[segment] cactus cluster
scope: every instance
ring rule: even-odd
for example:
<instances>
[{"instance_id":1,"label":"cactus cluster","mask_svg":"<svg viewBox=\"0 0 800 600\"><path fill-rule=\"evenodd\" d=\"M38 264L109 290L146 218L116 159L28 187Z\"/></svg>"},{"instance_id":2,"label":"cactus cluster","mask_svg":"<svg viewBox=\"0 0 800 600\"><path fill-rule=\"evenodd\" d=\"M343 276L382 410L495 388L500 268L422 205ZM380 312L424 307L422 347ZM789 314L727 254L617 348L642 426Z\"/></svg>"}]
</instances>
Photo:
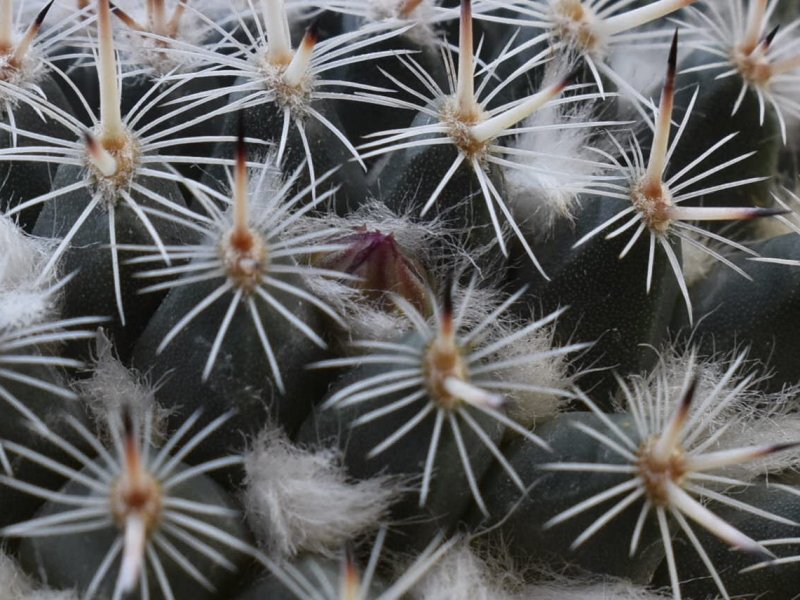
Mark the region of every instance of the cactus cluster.
<instances>
[{"instance_id":1,"label":"cactus cluster","mask_svg":"<svg viewBox=\"0 0 800 600\"><path fill-rule=\"evenodd\" d=\"M800 593L800 317L800 3L795 0L118 0L0 0L0 587L0 599L498 599L797 598Z\"/></svg>"}]
</instances>

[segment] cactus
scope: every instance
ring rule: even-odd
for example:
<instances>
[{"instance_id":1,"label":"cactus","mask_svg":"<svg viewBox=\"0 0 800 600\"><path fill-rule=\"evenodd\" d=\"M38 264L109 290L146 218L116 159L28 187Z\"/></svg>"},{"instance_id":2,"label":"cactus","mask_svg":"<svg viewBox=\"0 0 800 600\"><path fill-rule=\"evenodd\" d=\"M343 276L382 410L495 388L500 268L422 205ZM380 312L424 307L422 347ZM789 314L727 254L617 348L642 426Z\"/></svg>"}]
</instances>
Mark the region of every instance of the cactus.
<instances>
[{"instance_id":1,"label":"cactus","mask_svg":"<svg viewBox=\"0 0 800 600\"><path fill-rule=\"evenodd\" d=\"M505 599L794 598L800 588L800 366L797 359L800 251L800 2L786 0L0 0L0 538L0 596L15 599Z\"/></svg>"}]
</instances>

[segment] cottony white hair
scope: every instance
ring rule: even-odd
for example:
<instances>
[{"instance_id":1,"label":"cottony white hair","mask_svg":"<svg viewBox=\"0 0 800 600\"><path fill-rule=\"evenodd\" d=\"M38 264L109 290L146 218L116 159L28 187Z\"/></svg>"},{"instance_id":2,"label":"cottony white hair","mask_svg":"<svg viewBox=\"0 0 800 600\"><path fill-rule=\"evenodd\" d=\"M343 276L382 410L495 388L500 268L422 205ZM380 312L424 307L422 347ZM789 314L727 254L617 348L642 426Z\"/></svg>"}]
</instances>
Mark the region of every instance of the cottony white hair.
<instances>
[{"instance_id":1,"label":"cottony white hair","mask_svg":"<svg viewBox=\"0 0 800 600\"><path fill-rule=\"evenodd\" d=\"M637 97L623 93L618 96L617 110L621 118L635 118L642 119L640 97L648 98L648 106L658 94L661 83L661 74L658 69L654 69L653 65L659 64L662 59L664 50L668 45L664 43L655 44L643 43L637 43L636 39L632 39L630 43L623 48L615 49L608 58L608 66L629 86L641 95ZM679 51L678 64L691 51L681 47ZM662 31L672 33L674 28ZM649 115L644 119L649 122Z\"/></svg>"},{"instance_id":2,"label":"cottony white hair","mask_svg":"<svg viewBox=\"0 0 800 600\"><path fill-rule=\"evenodd\" d=\"M519 599L528 598L539 600L667 600L672 596L646 589L624 580L611 579L592 582L582 582L578 580L569 580L565 578L563 580L527 586Z\"/></svg>"},{"instance_id":3,"label":"cottony white hair","mask_svg":"<svg viewBox=\"0 0 800 600\"><path fill-rule=\"evenodd\" d=\"M31 366L74 368L83 366L79 361L46 352L61 343L88 338L93 334L85 327L96 325L100 319L88 316L68 319L58 319L58 300L60 291L69 280L53 281L53 273L45 271L42 266L51 259L53 244L49 241L26 235L8 217L0 216L0 399L40 428L45 428L44 424L12 390L20 383L34 393L45 392L67 400L77 398L72 391L46 377L42 378L42 371L36 376L23 372Z\"/></svg>"},{"instance_id":4,"label":"cottony white hair","mask_svg":"<svg viewBox=\"0 0 800 600\"><path fill-rule=\"evenodd\" d=\"M79 600L77 593L73 591L56 591L43 588L29 578L21 569L14 559L0 551L0 588L3 600Z\"/></svg>"},{"instance_id":5,"label":"cottony white hair","mask_svg":"<svg viewBox=\"0 0 800 600\"><path fill-rule=\"evenodd\" d=\"M411 591L411 597L417 600L449 600L455 598L468 598L472 600L514 600L518 596L510 590L520 584L512 574L494 571L489 565L473 552L468 541L463 540L455 544L417 584ZM538 600L538 595L529 597Z\"/></svg>"},{"instance_id":6,"label":"cottony white hair","mask_svg":"<svg viewBox=\"0 0 800 600\"><path fill-rule=\"evenodd\" d=\"M503 168L507 192L514 216L537 234L545 238L559 218L572 219L580 194L592 195L599 192L592 184L601 184L604 175L613 165L598 160L598 155L591 148L597 127L619 124L615 121L601 121L594 117L594 107L592 103L575 107L560 105L545 106L525 121L519 129L519 134L511 144L512 148L520 150L520 155L511 157L514 161L514 168Z\"/></svg>"},{"instance_id":7,"label":"cottony white hair","mask_svg":"<svg viewBox=\"0 0 800 600\"><path fill-rule=\"evenodd\" d=\"M260 543L272 558L289 557L305 551L333 557L344 544L371 529L376 529L399 493L399 485L397 479L382 477L360 481L351 481L340 461L340 453L332 449L308 450L295 446L278 429L267 429L258 436L245 456L246 482L243 498L247 520Z\"/></svg>"},{"instance_id":8,"label":"cottony white hair","mask_svg":"<svg viewBox=\"0 0 800 600\"><path fill-rule=\"evenodd\" d=\"M126 367L114 354L112 343L100 328L96 334L91 377L76 381L74 387L87 406L95 422L96 428L105 436L114 435L110 428L118 430L121 425L119 418L125 409L131 412L135 421L141 422L150 418L151 438L154 445L161 446L165 440L167 424L166 420L170 412L155 401L155 387L137 372Z\"/></svg>"},{"instance_id":9,"label":"cottony white hair","mask_svg":"<svg viewBox=\"0 0 800 600\"><path fill-rule=\"evenodd\" d=\"M10 218L0 214L0 292L22 288L40 287L32 284L35 279L31 276L40 273L50 257L55 244L52 240L35 237L27 234Z\"/></svg>"}]
</instances>

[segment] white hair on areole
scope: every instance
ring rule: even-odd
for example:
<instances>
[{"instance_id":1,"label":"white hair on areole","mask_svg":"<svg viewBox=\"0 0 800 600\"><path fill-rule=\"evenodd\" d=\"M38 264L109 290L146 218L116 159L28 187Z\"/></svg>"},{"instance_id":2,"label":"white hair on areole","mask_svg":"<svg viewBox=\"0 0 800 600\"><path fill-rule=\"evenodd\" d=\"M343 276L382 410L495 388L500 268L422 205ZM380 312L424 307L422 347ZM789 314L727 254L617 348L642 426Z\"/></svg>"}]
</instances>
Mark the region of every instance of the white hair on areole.
<instances>
[{"instance_id":1,"label":"white hair on areole","mask_svg":"<svg viewBox=\"0 0 800 600\"><path fill-rule=\"evenodd\" d=\"M259 543L267 549L271 555L292 556L305 551L331 556L337 555L342 545L353 538L378 527L401 489L397 478L383 477L360 481L350 480L340 462L340 453L332 449L307 450L293 445L281 431L267 429L256 438L245 458L246 482L243 498L247 520Z\"/></svg>"},{"instance_id":2,"label":"white hair on areole","mask_svg":"<svg viewBox=\"0 0 800 600\"><path fill-rule=\"evenodd\" d=\"M590 191L592 182L603 172L602 157L591 150L591 140L595 133L593 108L590 104L573 107L555 104L534 113L521 127L531 129L518 135L513 146L528 153L517 160L524 168L505 168L504 173L509 199L515 215L529 227L536 227L545 235L558 219L566 218L571 219L580 193Z\"/></svg>"},{"instance_id":3,"label":"white hair on areole","mask_svg":"<svg viewBox=\"0 0 800 600\"><path fill-rule=\"evenodd\" d=\"M506 410L509 417L528 428L555 416L569 399L568 392L576 376L569 374L571 357L557 354L540 361L519 363L503 372L503 376L508 380L530 385L531 389L527 390L519 389L509 398ZM498 360L506 361L527 355L540 355L547 356L556 346L554 338L554 326L538 330L532 331L498 353ZM509 336L515 329L508 329Z\"/></svg>"},{"instance_id":4,"label":"white hair on areole","mask_svg":"<svg viewBox=\"0 0 800 600\"><path fill-rule=\"evenodd\" d=\"M49 259L55 245L53 241L27 235L9 218L0 215L0 330L24 328L38 323L51 316L54 310L53 280L49 277L44 278L36 277L43 271L43 266Z\"/></svg>"},{"instance_id":5,"label":"white hair on areole","mask_svg":"<svg viewBox=\"0 0 800 600\"><path fill-rule=\"evenodd\" d=\"M75 387L86 404L99 430L106 433L109 427L120 427L120 416L126 410L132 413L137 422L142 421L148 417L151 421L153 442L157 445L163 444L167 431L166 419L170 411L160 406L155 399L155 387L137 372L129 369L114 355L113 346L103 330L97 330L91 377L76 382Z\"/></svg>"},{"instance_id":6,"label":"white hair on areole","mask_svg":"<svg viewBox=\"0 0 800 600\"><path fill-rule=\"evenodd\" d=\"M3 600L78 600L78 594L73 591L58 591L41 588L25 574L11 557L0 551L0 588Z\"/></svg>"},{"instance_id":7,"label":"white hair on areole","mask_svg":"<svg viewBox=\"0 0 800 600\"><path fill-rule=\"evenodd\" d=\"M517 597L510 590L519 584L516 578L511 572L499 572L475 554L467 541L461 541L442 557L437 563L413 589L410 596L416 600L449 600L453 598L469 598L473 600L512 600Z\"/></svg>"},{"instance_id":8,"label":"white hair on areole","mask_svg":"<svg viewBox=\"0 0 800 600\"><path fill-rule=\"evenodd\" d=\"M29 285L32 279L31 274L37 274L49 258L54 245L53 240L38 238L28 235L10 218L0 215L0 292L16 288L23 285Z\"/></svg>"},{"instance_id":9,"label":"white hair on areole","mask_svg":"<svg viewBox=\"0 0 800 600\"><path fill-rule=\"evenodd\" d=\"M524 598L534 598L538 600L665 600L672 597L636 585L624 580L609 579L595 582L583 582L564 579L563 581L559 581L528 586L520 596L520 600Z\"/></svg>"}]
</instances>

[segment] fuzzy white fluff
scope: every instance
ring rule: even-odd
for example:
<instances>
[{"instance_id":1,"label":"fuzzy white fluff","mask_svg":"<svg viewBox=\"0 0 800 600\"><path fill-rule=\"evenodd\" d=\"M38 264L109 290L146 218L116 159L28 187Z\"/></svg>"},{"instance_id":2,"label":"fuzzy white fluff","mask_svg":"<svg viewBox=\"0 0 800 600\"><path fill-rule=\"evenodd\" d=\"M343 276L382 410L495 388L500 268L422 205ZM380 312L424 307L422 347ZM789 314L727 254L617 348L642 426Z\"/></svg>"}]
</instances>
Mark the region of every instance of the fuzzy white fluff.
<instances>
[{"instance_id":1,"label":"fuzzy white fluff","mask_svg":"<svg viewBox=\"0 0 800 600\"><path fill-rule=\"evenodd\" d=\"M0 216L0 290L10 290L30 283L32 279L32 274L37 274L49 258L53 244L52 240L47 240L26 235L9 217Z\"/></svg>"},{"instance_id":2,"label":"fuzzy white fluff","mask_svg":"<svg viewBox=\"0 0 800 600\"><path fill-rule=\"evenodd\" d=\"M666 66L665 58L668 45L663 36L660 45L653 44L651 39L640 43L634 41L624 47L613 51L608 60L609 65L623 80L644 97L652 100L657 104ZM620 104L624 112L634 115L633 101L629 95L623 94L620 98ZM687 52L681 44L678 49L678 65ZM654 31L660 27L641 27L636 31Z\"/></svg>"},{"instance_id":3,"label":"fuzzy white fluff","mask_svg":"<svg viewBox=\"0 0 800 600\"><path fill-rule=\"evenodd\" d=\"M51 253L54 242L26 235L15 223L8 218L0 216L0 329L25 327L40 322L53 312L53 299L49 289L50 278L39 281L37 277Z\"/></svg>"},{"instance_id":4,"label":"fuzzy white fluff","mask_svg":"<svg viewBox=\"0 0 800 600\"><path fill-rule=\"evenodd\" d=\"M4 330L19 329L34 325L43 321L51 314L52 306L49 296L41 291L22 290L0 291L0 331Z\"/></svg>"},{"instance_id":5,"label":"fuzzy white fluff","mask_svg":"<svg viewBox=\"0 0 800 600\"><path fill-rule=\"evenodd\" d=\"M719 262L712 255L702 251L695 246L684 240L681 240L682 273L688 287L705 279ZM727 248L721 244L715 244L712 242L703 242L724 255L730 254ZM774 219L759 219L758 224L770 222L774 222Z\"/></svg>"},{"instance_id":6,"label":"fuzzy white fluff","mask_svg":"<svg viewBox=\"0 0 800 600\"><path fill-rule=\"evenodd\" d=\"M73 591L55 591L41 588L26 575L12 558L4 553L0 552L0 596L4 600L78 600L78 594Z\"/></svg>"},{"instance_id":7,"label":"fuzzy white fluff","mask_svg":"<svg viewBox=\"0 0 800 600\"><path fill-rule=\"evenodd\" d=\"M161 445L166 437L166 421L169 411L159 406L155 399L155 388L139 374L129 369L118 360L114 354L112 343L101 329L97 331L96 343L92 374L90 378L80 380L74 386L87 406L97 425L98 429L107 434L110 427L120 428L120 419L124 408L130 411L135 422L141 423L147 415L152 419L152 440L156 446Z\"/></svg>"},{"instance_id":8,"label":"fuzzy white fluff","mask_svg":"<svg viewBox=\"0 0 800 600\"><path fill-rule=\"evenodd\" d=\"M565 391L570 389L574 378L569 375L570 358L566 356L557 356L537 361L527 361L514 367L505 369L497 373L497 379ZM528 428L533 428L536 423L555 416L561 410L566 397L552 393L516 390L507 397L506 414L517 422ZM501 361L522 355L534 355L550 351L554 348L554 328L550 327L534 331L502 349L493 359ZM522 328L527 323L510 319L496 323L496 333L493 337L497 339L512 335L516 331Z\"/></svg>"},{"instance_id":9,"label":"fuzzy white fluff","mask_svg":"<svg viewBox=\"0 0 800 600\"><path fill-rule=\"evenodd\" d=\"M243 498L247 520L258 541L274 556L288 557L307 551L334 557L346 541L377 527L401 488L395 478L377 478L361 481L350 481L339 461L340 457L337 451L326 449L311 451L294 446L279 430L265 430L255 441L245 457L246 483Z\"/></svg>"},{"instance_id":10,"label":"fuzzy white fluff","mask_svg":"<svg viewBox=\"0 0 800 600\"><path fill-rule=\"evenodd\" d=\"M512 600L517 597L511 590L517 587L519 582L515 575L509 571L494 569L475 554L467 541L459 543L442 558L437 563L415 587L412 591L412 597L418 600L448 600L456 598L469 598L473 600Z\"/></svg>"},{"instance_id":11,"label":"fuzzy white fluff","mask_svg":"<svg viewBox=\"0 0 800 600\"><path fill-rule=\"evenodd\" d=\"M561 105L550 105L542 108L522 124L523 128L536 127L540 129L522 133L517 137L513 147L538 154L521 156L515 159L524 164L524 168L504 168L507 191L507 197L517 219L545 236L557 219L571 218L576 207L580 189L591 185L592 180L603 171L597 164L603 160L601 156L591 151L593 128L584 127L549 129L560 125L590 122L593 118L591 106L584 106L578 109L566 109Z\"/></svg>"},{"instance_id":12,"label":"fuzzy white fluff","mask_svg":"<svg viewBox=\"0 0 800 600\"><path fill-rule=\"evenodd\" d=\"M551 573L539 572L535 569L528 574L543 581L525 585L518 574L506 563L509 559L505 556L490 556L488 561L477 555L466 541L458 544L442 558L436 564L414 588L411 595L416 600L446 600L465 598L472 600L663 600L670 597L635 585L625 580L609 578L583 579L568 578Z\"/></svg>"},{"instance_id":13,"label":"fuzzy white fluff","mask_svg":"<svg viewBox=\"0 0 800 600\"><path fill-rule=\"evenodd\" d=\"M608 579L604 581L583 583L566 581L541 584L528 586L520 596L520 600L527 598L538 600L665 600L672 597L634 585L628 581Z\"/></svg>"}]
</instances>

